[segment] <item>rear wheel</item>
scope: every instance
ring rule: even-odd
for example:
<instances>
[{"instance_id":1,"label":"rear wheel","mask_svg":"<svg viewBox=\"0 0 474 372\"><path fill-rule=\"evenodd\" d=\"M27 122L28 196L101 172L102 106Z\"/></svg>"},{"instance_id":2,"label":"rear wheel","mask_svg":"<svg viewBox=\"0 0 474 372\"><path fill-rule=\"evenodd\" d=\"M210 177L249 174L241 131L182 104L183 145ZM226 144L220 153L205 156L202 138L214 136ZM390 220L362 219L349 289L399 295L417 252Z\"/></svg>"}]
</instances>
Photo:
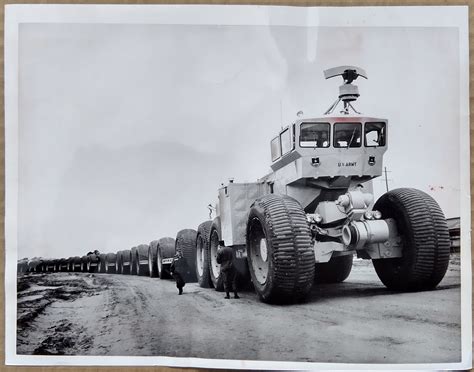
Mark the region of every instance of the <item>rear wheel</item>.
<instances>
[{"instance_id":1,"label":"rear wheel","mask_svg":"<svg viewBox=\"0 0 474 372\"><path fill-rule=\"evenodd\" d=\"M317 263L315 266L315 283L339 283L344 281L349 275L351 271L353 262L353 254L348 255L333 257L326 263Z\"/></svg>"},{"instance_id":2,"label":"rear wheel","mask_svg":"<svg viewBox=\"0 0 474 372\"><path fill-rule=\"evenodd\" d=\"M210 236L212 221L206 221L199 225L197 232L196 245L196 274L198 282L200 287L206 288L210 288L212 285L210 277L209 257L209 246Z\"/></svg>"},{"instance_id":3,"label":"rear wheel","mask_svg":"<svg viewBox=\"0 0 474 372\"><path fill-rule=\"evenodd\" d=\"M209 245L209 253L208 257L209 263L209 270L211 282L213 287L218 291L223 291L223 278L221 274L220 265L217 261L217 253L219 246L219 242L221 239L221 229L220 220L217 216L213 221L211 227Z\"/></svg>"},{"instance_id":4,"label":"rear wheel","mask_svg":"<svg viewBox=\"0 0 474 372\"><path fill-rule=\"evenodd\" d=\"M305 213L297 201L287 196L281 196L269 194L255 201L250 210L247 227L247 240L249 268L255 289L262 300L266 302L289 302L302 300L310 293L314 280L315 259L310 232Z\"/></svg>"},{"instance_id":5,"label":"rear wheel","mask_svg":"<svg viewBox=\"0 0 474 372\"><path fill-rule=\"evenodd\" d=\"M183 279L187 282L197 282L195 265L196 263L196 242L197 232L192 229L185 229L178 232L176 239L175 247L175 251L181 251L186 261L188 268L186 274Z\"/></svg>"},{"instance_id":6,"label":"rear wheel","mask_svg":"<svg viewBox=\"0 0 474 372\"><path fill-rule=\"evenodd\" d=\"M443 278L448 268L450 252L450 239L446 220L441 209L435 200L427 194L417 189L402 188L389 191L380 197L374 206L374 210L381 211L383 219L390 218L395 219L402 246L402 257L389 259L377 259L373 260L374 267L380 279L387 288L398 291L412 291L427 290L436 287Z\"/></svg>"},{"instance_id":7,"label":"rear wheel","mask_svg":"<svg viewBox=\"0 0 474 372\"><path fill-rule=\"evenodd\" d=\"M171 278L169 271L170 264L163 264L162 261L164 259L173 257L175 253L175 238L166 237L165 238L161 238L158 242L157 257L157 261L158 275L160 279L167 279Z\"/></svg>"}]
</instances>

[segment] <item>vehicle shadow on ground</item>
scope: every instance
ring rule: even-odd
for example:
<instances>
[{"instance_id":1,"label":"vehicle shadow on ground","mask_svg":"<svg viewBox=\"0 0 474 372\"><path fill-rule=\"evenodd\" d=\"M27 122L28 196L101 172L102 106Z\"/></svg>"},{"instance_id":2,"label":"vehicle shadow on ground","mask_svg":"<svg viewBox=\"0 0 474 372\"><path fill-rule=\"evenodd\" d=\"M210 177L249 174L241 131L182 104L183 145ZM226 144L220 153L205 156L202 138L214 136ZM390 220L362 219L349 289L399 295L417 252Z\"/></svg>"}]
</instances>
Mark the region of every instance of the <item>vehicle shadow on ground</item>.
<instances>
[{"instance_id":1,"label":"vehicle shadow on ground","mask_svg":"<svg viewBox=\"0 0 474 372\"><path fill-rule=\"evenodd\" d=\"M345 283L329 284L315 284L311 292L306 301L307 303L314 302L328 301L332 299L341 298L362 298L380 296L392 296L408 292L394 291L390 290L383 286L376 286L376 287L360 283L343 282ZM446 284L444 285L440 285L430 291L441 291L456 288L460 288L460 284ZM417 293L415 290L410 293Z\"/></svg>"}]
</instances>

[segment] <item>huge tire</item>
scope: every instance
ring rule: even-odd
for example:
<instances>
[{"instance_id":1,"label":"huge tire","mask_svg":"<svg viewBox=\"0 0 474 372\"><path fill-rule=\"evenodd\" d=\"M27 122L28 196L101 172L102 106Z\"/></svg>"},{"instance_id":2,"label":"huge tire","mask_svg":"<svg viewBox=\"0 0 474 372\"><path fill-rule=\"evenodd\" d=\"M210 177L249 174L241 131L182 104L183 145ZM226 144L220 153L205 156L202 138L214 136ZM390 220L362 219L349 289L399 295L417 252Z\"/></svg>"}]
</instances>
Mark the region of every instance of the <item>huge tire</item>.
<instances>
[{"instance_id":1,"label":"huge tire","mask_svg":"<svg viewBox=\"0 0 474 372\"><path fill-rule=\"evenodd\" d=\"M315 283L339 283L344 281L349 275L351 271L353 262L353 254L348 255L333 257L326 263L317 263L315 266Z\"/></svg>"},{"instance_id":2,"label":"huge tire","mask_svg":"<svg viewBox=\"0 0 474 372\"><path fill-rule=\"evenodd\" d=\"M121 252L121 273L124 275L130 275L131 271L131 251L129 250L125 250Z\"/></svg>"},{"instance_id":3,"label":"huge tire","mask_svg":"<svg viewBox=\"0 0 474 372\"><path fill-rule=\"evenodd\" d=\"M200 287L204 288L208 288L212 287L212 283L210 277L209 246L211 229L212 225L212 221L207 221L200 224L197 231L196 244L196 276Z\"/></svg>"},{"instance_id":4,"label":"huge tire","mask_svg":"<svg viewBox=\"0 0 474 372\"><path fill-rule=\"evenodd\" d=\"M81 257L81 270L79 271L83 272L87 272L88 270L88 265L87 267L88 259L88 255L87 257L86 255Z\"/></svg>"},{"instance_id":5,"label":"huge tire","mask_svg":"<svg viewBox=\"0 0 474 372\"><path fill-rule=\"evenodd\" d=\"M99 257L95 254L91 254L93 255L88 255L87 268L87 272L91 273L95 273L98 272L99 266Z\"/></svg>"},{"instance_id":6,"label":"huge tire","mask_svg":"<svg viewBox=\"0 0 474 372\"><path fill-rule=\"evenodd\" d=\"M137 275L137 249L136 247L132 247L130 251L131 251L130 266L130 274L133 275Z\"/></svg>"},{"instance_id":7,"label":"huge tire","mask_svg":"<svg viewBox=\"0 0 474 372\"><path fill-rule=\"evenodd\" d=\"M81 257L77 256L74 256L72 262L72 271L75 272L80 272L81 270Z\"/></svg>"},{"instance_id":8,"label":"huge tire","mask_svg":"<svg viewBox=\"0 0 474 372\"><path fill-rule=\"evenodd\" d=\"M122 274L122 266L123 268L122 262L123 256L122 258L123 251L118 251L116 254L116 261L115 272L118 274Z\"/></svg>"},{"instance_id":9,"label":"huge tire","mask_svg":"<svg viewBox=\"0 0 474 372\"><path fill-rule=\"evenodd\" d=\"M59 259L55 259L54 262L54 272L59 272L60 270L60 266L61 264Z\"/></svg>"},{"instance_id":10,"label":"huge tire","mask_svg":"<svg viewBox=\"0 0 474 372\"><path fill-rule=\"evenodd\" d=\"M150 277L158 277L157 257L158 241L159 240L155 240L150 243L148 251L148 255L149 273Z\"/></svg>"},{"instance_id":11,"label":"huge tire","mask_svg":"<svg viewBox=\"0 0 474 372\"><path fill-rule=\"evenodd\" d=\"M106 265L106 273L111 274L115 273L116 265L116 254L114 253L108 253L106 256L106 261L105 259Z\"/></svg>"},{"instance_id":12,"label":"huge tire","mask_svg":"<svg viewBox=\"0 0 474 372\"><path fill-rule=\"evenodd\" d=\"M188 269L184 277L185 282L197 282L195 265L196 263L196 242L197 232L192 229L185 229L178 232L175 243L175 251L181 251L186 261Z\"/></svg>"},{"instance_id":13,"label":"huge tire","mask_svg":"<svg viewBox=\"0 0 474 372\"><path fill-rule=\"evenodd\" d=\"M66 271L69 272L73 271L73 263L74 257L69 257L67 260L67 264Z\"/></svg>"},{"instance_id":14,"label":"huge tire","mask_svg":"<svg viewBox=\"0 0 474 372\"><path fill-rule=\"evenodd\" d=\"M99 262L98 271L100 273L105 273L106 271L106 264L105 262L106 258L106 254L100 254L98 258L99 258Z\"/></svg>"},{"instance_id":15,"label":"huge tire","mask_svg":"<svg viewBox=\"0 0 474 372\"><path fill-rule=\"evenodd\" d=\"M223 282L223 278L220 269L220 265L217 261L217 253L219 245L219 241L221 241L221 229L220 218L216 217L213 221L211 226L209 242L209 253L208 257L209 263L209 270L211 283L216 291L224 291Z\"/></svg>"},{"instance_id":16,"label":"huge tire","mask_svg":"<svg viewBox=\"0 0 474 372\"><path fill-rule=\"evenodd\" d=\"M436 287L443 278L448 268L450 252L450 239L446 220L440 207L432 197L420 190L407 188L400 188L388 192L380 197L374 205L374 210L381 211L383 219L392 218L396 221L397 230L401 238L402 250L402 257L389 259L374 259L373 263L378 276L384 285L391 290L400 291L415 291L428 290Z\"/></svg>"},{"instance_id":17,"label":"huge tire","mask_svg":"<svg viewBox=\"0 0 474 372\"><path fill-rule=\"evenodd\" d=\"M265 302L290 302L304 300L312 288L314 280L315 260L313 247L309 228L304 211L298 202L290 197L270 194L264 196L253 203L250 210L247 227L247 242L249 269L255 289L261 299Z\"/></svg>"},{"instance_id":18,"label":"huge tire","mask_svg":"<svg viewBox=\"0 0 474 372\"><path fill-rule=\"evenodd\" d=\"M170 264L163 264L162 261L164 259L173 257L175 253L175 239L170 237L165 237L158 240L157 259L157 265L158 275L160 279L167 279L171 278L170 271L169 273Z\"/></svg>"},{"instance_id":19,"label":"huge tire","mask_svg":"<svg viewBox=\"0 0 474 372\"><path fill-rule=\"evenodd\" d=\"M140 276L149 276L149 260L148 262L149 256L149 246L145 244L142 244L137 247L137 275Z\"/></svg>"},{"instance_id":20,"label":"huge tire","mask_svg":"<svg viewBox=\"0 0 474 372\"><path fill-rule=\"evenodd\" d=\"M63 272L67 272L67 269L68 263L67 259L63 259L65 258L59 260L59 270L57 271Z\"/></svg>"}]
</instances>

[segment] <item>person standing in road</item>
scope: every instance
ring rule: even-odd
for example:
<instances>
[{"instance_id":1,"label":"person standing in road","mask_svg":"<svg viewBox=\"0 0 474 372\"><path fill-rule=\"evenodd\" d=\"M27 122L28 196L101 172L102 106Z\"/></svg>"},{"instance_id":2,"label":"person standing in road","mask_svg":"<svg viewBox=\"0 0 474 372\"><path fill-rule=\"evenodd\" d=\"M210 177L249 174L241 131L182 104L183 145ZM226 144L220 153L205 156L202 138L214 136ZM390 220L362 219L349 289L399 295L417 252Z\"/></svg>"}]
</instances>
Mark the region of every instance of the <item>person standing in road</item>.
<instances>
[{"instance_id":1,"label":"person standing in road","mask_svg":"<svg viewBox=\"0 0 474 372\"><path fill-rule=\"evenodd\" d=\"M178 294L181 295L183 294L183 288L185 285L184 275L186 274L187 270L187 265L186 260L183 256L181 251L177 251L174 257L170 267L170 273L176 282L176 286L179 292Z\"/></svg>"},{"instance_id":2,"label":"person standing in road","mask_svg":"<svg viewBox=\"0 0 474 372\"><path fill-rule=\"evenodd\" d=\"M233 252L232 248L224 246L224 242L220 240L216 260L221 266L221 274L223 275L224 289L226 293L225 299L230 299L230 291L233 290L235 299L240 298L237 293L237 272L234 266L233 261Z\"/></svg>"}]
</instances>

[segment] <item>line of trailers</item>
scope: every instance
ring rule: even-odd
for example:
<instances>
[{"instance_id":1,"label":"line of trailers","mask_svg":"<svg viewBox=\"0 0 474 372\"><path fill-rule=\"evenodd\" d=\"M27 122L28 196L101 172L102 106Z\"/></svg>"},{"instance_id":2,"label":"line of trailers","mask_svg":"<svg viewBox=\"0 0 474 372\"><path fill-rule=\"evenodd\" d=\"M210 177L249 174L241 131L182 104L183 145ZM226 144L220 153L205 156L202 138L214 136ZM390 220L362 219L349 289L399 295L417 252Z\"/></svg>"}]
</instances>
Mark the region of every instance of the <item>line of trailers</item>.
<instances>
[{"instance_id":1,"label":"line of trailers","mask_svg":"<svg viewBox=\"0 0 474 372\"><path fill-rule=\"evenodd\" d=\"M102 253L95 251L82 256L56 259L43 259L19 260L17 269L18 273L42 273L65 272L77 272L132 275L156 277L163 279L171 279L170 268L173 258L177 251L181 251L187 262L188 270L184 275L187 282L199 282L200 287L222 289L222 283L220 279L220 265L216 264L215 257L212 261L214 265L214 274L215 281L211 281L211 276L203 273L203 266L209 267L212 263L202 263L202 255L197 255L196 252L202 252L203 247L210 244L210 234L213 221L206 221L199 226L197 231L192 229L185 229L178 232L176 238L166 237L153 241L149 244L141 244L126 250L121 250L115 253ZM243 278L250 282L250 277ZM218 252L214 248L215 256Z\"/></svg>"},{"instance_id":2,"label":"line of trailers","mask_svg":"<svg viewBox=\"0 0 474 372\"><path fill-rule=\"evenodd\" d=\"M18 272L23 273L27 272L36 273L61 272L77 272L118 274L147 276L165 278L170 278L169 268L175 254L176 248L175 239L170 237L166 237L161 239L153 241L149 244L141 244L128 250L121 250L115 253L108 253L90 252L85 255L66 258L54 259L35 259L18 263ZM179 234L192 235L197 235L193 230L184 230Z\"/></svg>"}]
</instances>

